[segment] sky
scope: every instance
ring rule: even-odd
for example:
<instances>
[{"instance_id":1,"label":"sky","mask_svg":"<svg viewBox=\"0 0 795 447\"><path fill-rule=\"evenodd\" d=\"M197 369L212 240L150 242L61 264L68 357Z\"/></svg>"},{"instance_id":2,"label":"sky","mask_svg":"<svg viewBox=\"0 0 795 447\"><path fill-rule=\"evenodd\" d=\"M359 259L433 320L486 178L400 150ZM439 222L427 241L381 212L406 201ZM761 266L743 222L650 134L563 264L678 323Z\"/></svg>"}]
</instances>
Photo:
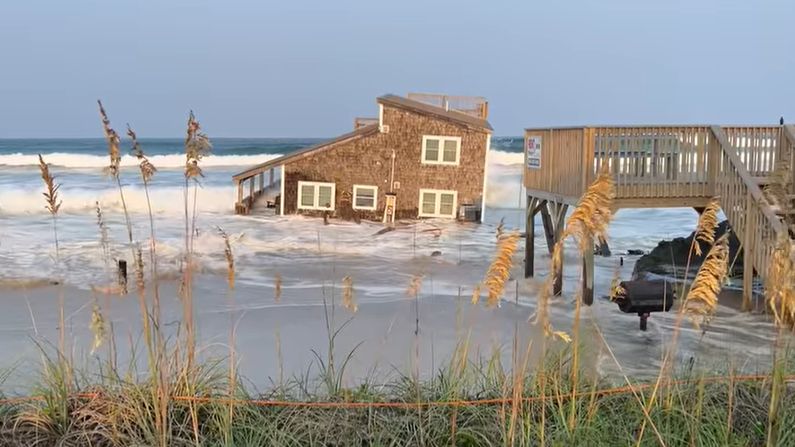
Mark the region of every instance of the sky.
<instances>
[{"instance_id":1,"label":"sky","mask_svg":"<svg viewBox=\"0 0 795 447\"><path fill-rule=\"evenodd\" d=\"M496 135L521 135L523 128L594 124L776 124L780 115L795 121L795 0L624 0L474 1L400 0L396 1L302 0L4 0L0 3L0 138L37 137L101 137L95 101L101 97L116 128L129 121L142 137L181 137L188 110L194 110L208 135L215 137L331 137L351 130L354 116L377 116L375 97L387 93L428 92L487 97Z\"/></svg>"}]
</instances>

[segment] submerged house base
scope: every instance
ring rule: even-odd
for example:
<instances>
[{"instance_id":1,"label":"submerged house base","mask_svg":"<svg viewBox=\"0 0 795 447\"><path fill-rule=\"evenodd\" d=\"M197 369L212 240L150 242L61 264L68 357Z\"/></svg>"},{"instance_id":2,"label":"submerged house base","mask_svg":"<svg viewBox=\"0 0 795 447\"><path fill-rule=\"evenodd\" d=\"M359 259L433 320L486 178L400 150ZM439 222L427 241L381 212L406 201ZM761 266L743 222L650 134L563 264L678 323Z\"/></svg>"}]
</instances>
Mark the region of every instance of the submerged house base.
<instances>
[{"instance_id":1,"label":"submerged house base","mask_svg":"<svg viewBox=\"0 0 795 447\"><path fill-rule=\"evenodd\" d=\"M378 119L356 119L354 131L323 143L297 151L259 165L233 176L237 189L236 213L249 215L263 201L280 215L297 214L383 221L422 217L457 218L461 216L484 218L486 162L492 130L486 118L488 112L486 100L479 98L432 95L411 95L407 98L393 95L378 97L379 115Z\"/></svg>"}]
</instances>

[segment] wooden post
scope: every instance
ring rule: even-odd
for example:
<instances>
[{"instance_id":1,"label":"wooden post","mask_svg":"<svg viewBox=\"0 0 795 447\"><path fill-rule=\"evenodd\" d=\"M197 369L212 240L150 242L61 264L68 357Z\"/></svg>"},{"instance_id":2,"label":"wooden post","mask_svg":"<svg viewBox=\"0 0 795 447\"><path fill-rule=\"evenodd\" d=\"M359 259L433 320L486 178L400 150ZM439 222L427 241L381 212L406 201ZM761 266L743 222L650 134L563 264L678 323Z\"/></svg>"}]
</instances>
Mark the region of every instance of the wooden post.
<instances>
[{"instance_id":1,"label":"wooden post","mask_svg":"<svg viewBox=\"0 0 795 447\"><path fill-rule=\"evenodd\" d=\"M541 205L541 217L546 239L549 253L552 254L554 249L554 246L556 242L555 235L555 230L550 213L549 209L550 203L547 201L543 201ZM551 205L554 207L555 205Z\"/></svg>"},{"instance_id":2,"label":"wooden post","mask_svg":"<svg viewBox=\"0 0 795 447\"><path fill-rule=\"evenodd\" d=\"M528 195L527 198L526 223L525 248L525 278L532 277L534 276L534 231L536 208L538 201L538 199Z\"/></svg>"},{"instance_id":3,"label":"wooden post","mask_svg":"<svg viewBox=\"0 0 795 447\"><path fill-rule=\"evenodd\" d=\"M600 256L606 257L610 257L611 253L608 242L604 237L600 236L599 239L599 252Z\"/></svg>"},{"instance_id":4,"label":"wooden post","mask_svg":"<svg viewBox=\"0 0 795 447\"><path fill-rule=\"evenodd\" d=\"M242 183L239 181L236 182L237 194L236 213L241 215L241 207L243 204L243 190Z\"/></svg>"},{"instance_id":5,"label":"wooden post","mask_svg":"<svg viewBox=\"0 0 795 447\"><path fill-rule=\"evenodd\" d=\"M252 176L249 181L249 200L248 198L249 204L249 211L253 204L255 196L254 195L255 182L255 178L256 177Z\"/></svg>"},{"instance_id":6,"label":"wooden post","mask_svg":"<svg viewBox=\"0 0 795 447\"><path fill-rule=\"evenodd\" d=\"M583 273L582 271L583 279L582 300L583 304L589 305L589 306L593 304L594 294L594 259L593 242L589 241L590 243L586 245L587 249L583 255Z\"/></svg>"},{"instance_id":7,"label":"wooden post","mask_svg":"<svg viewBox=\"0 0 795 447\"><path fill-rule=\"evenodd\" d=\"M264 192L265 188L264 177L264 172L261 172L259 175L259 188L258 195L260 195Z\"/></svg>"},{"instance_id":8,"label":"wooden post","mask_svg":"<svg viewBox=\"0 0 795 447\"><path fill-rule=\"evenodd\" d=\"M274 185L275 183L275 172L274 168L271 168L270 171L270 185Z\"/></svg>"},{"instance_id":9,"label":"wooden post","mask_svg":"<svg viewBox=\"0 0 795 447\"><path fill-rule=\"evenodd\" d=\"M556 245L561 239L565 224L565 218L568 207L568 205L560 203L561 204L555 204L554 209L554 226L555 230L554 234L554 238ZM553 286L553 295L558 296L562 294L563 274L563 262L560 263L555 274L556 279ZM563 246L561 243L561 259L563 259Z\"/></svg>"},{"instance_id":10,"label":"wooden post","mask_svg":"<svg viewBox=\"0 0 795 447\"><path fill-rule=\"evenodd\" d=\"M752 195L748 193L746 202L745 219L745 226L743 246L743 290L742 311L752 311L753 285L753 278L754 274L753 267L753 259L755 248L755 233L754 224L755 220L752 211L754 204Z\"/></svg>"}]
</instances>

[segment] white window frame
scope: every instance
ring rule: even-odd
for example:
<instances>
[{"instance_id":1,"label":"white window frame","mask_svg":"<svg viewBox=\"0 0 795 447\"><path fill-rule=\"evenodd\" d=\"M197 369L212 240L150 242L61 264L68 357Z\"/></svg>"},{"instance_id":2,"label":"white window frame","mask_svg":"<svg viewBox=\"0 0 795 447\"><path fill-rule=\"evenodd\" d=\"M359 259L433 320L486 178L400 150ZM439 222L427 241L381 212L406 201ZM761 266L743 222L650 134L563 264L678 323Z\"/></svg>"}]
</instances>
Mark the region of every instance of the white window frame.
<instances>
[{"instance_id":1,"label":"white window frame","mask_svg":"<svg viewBox=\"0 0 795 447\"><path fill-rule=\"evenodd\" d=\"M457 208L458 202L457 198L458 192L454 190L421 189L419 190L418 215L420 217L428 217L451 218L456 218L457 214ZM453 194L453 205L452 214L440 214L441 202L441 194ZM435 194L435 208L434 213L423 213L423 195L426 193L431 193Z\"/></svg>"},{"instance_id":2,"label":"white window frame","mask_svg":"<svg viewBox=\"0 0 795 447\"><path fill-rule=\"evenodd\" d=\"M461 143L462 145L461 137L451 136L423 135L422 139L421 164L448 165L458 166L460 164L461 152ZM456 141L456 158L455 162L443 161L444 151L444 146L446 141ZM439 141L439 144L437 160L426 160L427 141L430 139L435 139Z\"/></svg>"},{"instance_id":3,"label":"white window frame","mask_svg":"<svg viewBox=\"0 0 795 447\"><path fill-rule=\"evenodd\" d=\"M302 210L310 210L335 211L336 189L335 183L327 182L320 182L298 181L297 205L297 209ZM331 187L331 200L330 207L326 207L319 204L319 186L326 186ZM313 198L313 206L306 206L301 204L302 192L303 186L312 186L314 189Z\"/></svg>"},{"instance_id":4,"label":"white window frame","mask_svg":"<svg viewBox=\"0 0 795 447\"><path fill-rule=\"evenodd\" d=\"M368 210L373 211L377 209L378 195L378 187L373 185L354 184L353 187L352 208L356 210ZM370 207L357 206L357 198L359 189L369 189L373 190L373 205Z\"/></svg>"}]
</instances>

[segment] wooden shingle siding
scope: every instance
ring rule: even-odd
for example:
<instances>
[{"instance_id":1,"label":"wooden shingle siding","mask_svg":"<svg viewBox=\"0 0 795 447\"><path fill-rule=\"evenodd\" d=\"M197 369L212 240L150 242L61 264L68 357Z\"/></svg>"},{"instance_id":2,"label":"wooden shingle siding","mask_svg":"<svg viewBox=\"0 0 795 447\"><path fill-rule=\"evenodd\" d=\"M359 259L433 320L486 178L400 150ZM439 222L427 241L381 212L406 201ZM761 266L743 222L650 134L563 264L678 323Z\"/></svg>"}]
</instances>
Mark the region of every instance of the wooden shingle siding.
<instances>
[{"instance_id":1,"label":"wooden shingle siding","mask_svg":"<svg viewBox=\"0 0 795 447\"><path fill-rule=\"evenodd\" d=\"M420 189L457 190L458 205L471 204L480 204L485 172L485 158L489 133L487 128L477 128L401 107L392 106L383 103L383 124L388 127L388 132L370 134L350 141L337 144L333 149L308 154L285 164L285 178L284 209L286 214L297 213L311 215L323 215L322 211L297 210L298 190L298 181L334 182L336 186L336 201L334 215L348 218L352 215L353 185L372 185L378 188L377 210L373 211L356 210L355 214L364 219L380 220L383 215L386 193L390 191L390 178L393 149L395 153L394 182L401 184L397 192L396 218L416 218L418 213ZM450 136L462 138L459 165L431 165L421 163L422 141L424 135Z\"/></svg>"}]
</instances>

